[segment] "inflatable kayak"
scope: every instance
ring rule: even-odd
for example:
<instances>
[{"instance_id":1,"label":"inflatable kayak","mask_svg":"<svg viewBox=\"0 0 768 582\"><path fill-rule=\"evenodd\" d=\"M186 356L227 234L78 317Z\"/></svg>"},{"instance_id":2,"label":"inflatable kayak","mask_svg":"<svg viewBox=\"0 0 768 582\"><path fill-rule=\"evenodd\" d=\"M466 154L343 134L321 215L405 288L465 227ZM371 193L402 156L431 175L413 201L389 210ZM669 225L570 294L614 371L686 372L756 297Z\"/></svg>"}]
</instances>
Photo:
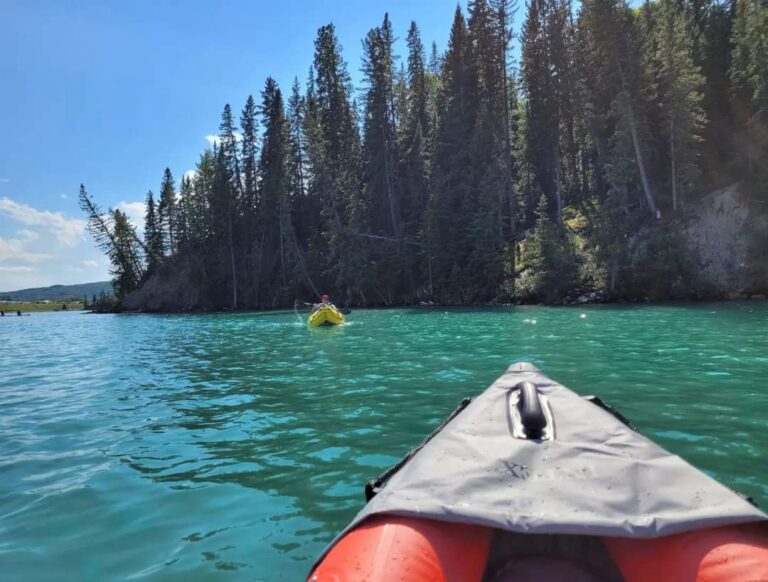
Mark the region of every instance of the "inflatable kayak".
<instances>
[{"instance_id":1,"label":"inflatable kayak","mask_svg":"<svg viewBox=\"0 0 768 582\"><path fill-rule=\"evenodd\" d=\"M331 305L321 305L318 309L311 313L308 319L308 322L311 327L339 325L343 324L345 320L344 315L335 307Z\"/></svg>"},{"instance_id":2,"label":"inflatable kayak","mask_svg":"<svg viewBox=\"0 0 768 582\"><path fill-rule=\"evenodd\" d=\"M309 575L311 581L545 581L712 582L768 580L768 517L744 498L639 434L624 417L594 397L582 397L547 378L529 363L517 363L475 400L466 400L443 424L391 469L366 486L367 505L325 551Z\"/></svg>"}]
</instances>

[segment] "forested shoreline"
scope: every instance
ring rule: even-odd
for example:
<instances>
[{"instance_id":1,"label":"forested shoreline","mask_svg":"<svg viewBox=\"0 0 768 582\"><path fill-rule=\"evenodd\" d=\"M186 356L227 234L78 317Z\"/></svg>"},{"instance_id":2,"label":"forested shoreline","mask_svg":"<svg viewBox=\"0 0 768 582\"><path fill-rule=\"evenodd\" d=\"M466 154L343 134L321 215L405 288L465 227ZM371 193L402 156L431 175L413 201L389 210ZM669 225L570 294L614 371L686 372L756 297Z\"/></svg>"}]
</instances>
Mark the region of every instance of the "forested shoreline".
<instances>
[{"instance_id":1,"label":"forested shoreline","mask_svg":"<svg viewBox=\"0 0 768 582\"><path fill-rule=\"evenodd\" d=\"M632 9L622 0L584 0L576 13L568 0L530 0L520 32L510 28L517 6L510 0L473 0L465 13L457 6L446 51L426 50L415 22L407 29L407 55L395 55L395 32L387 15L364 37L363 86L355 90L332 23L318 29L313 60L304 84L297 77L286 97L272 77L267 79L258 100L249 95L237 117L228 103L222 112L217 143L201 154L194 173L177 182L166 168L158 195L148 192L143 238L121 210L102 210L82 185L79 200L89 219L89 230L111 260L116 299L142 309L141 289L167 294L166 310L275 308L329 292L340 305L405 305L427 300L449 305L537 301L556 303L584 294L603 299L710 298L722 293L702 277L702 261L683 236L706 192L739 181L755 225L744 266L754 293L768 289L765 224L768 147L768 3L762 0L657 0ZM512 58L514 43L519 43L519 63Z\"/></svg>"}]
</instances>

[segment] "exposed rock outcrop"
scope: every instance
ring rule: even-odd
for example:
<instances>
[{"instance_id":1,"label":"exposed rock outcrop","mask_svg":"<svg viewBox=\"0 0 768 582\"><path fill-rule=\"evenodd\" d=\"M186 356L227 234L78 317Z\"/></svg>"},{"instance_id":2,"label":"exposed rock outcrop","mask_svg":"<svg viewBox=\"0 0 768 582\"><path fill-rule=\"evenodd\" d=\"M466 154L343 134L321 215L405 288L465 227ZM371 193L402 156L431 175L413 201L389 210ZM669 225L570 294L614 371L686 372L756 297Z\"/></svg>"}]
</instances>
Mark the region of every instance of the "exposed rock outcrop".
<instances>
[{"instance_id":1,"label":"exposed rock outcrop","mask_svg":"<svg viewBox=\"0 0 768 582\"><path fill-rule=\"evenodd\" d=\"M710 193L697 203L685 234L691 249L698 257L701 265L701 278L711 289L713 294L721 294L725 297L742 295L744 291L753 287L748 260L750 237L756 227L756 211L752 209L746 195L741 190L737 183L723 189Z\"/></svg>"}]
</instances>

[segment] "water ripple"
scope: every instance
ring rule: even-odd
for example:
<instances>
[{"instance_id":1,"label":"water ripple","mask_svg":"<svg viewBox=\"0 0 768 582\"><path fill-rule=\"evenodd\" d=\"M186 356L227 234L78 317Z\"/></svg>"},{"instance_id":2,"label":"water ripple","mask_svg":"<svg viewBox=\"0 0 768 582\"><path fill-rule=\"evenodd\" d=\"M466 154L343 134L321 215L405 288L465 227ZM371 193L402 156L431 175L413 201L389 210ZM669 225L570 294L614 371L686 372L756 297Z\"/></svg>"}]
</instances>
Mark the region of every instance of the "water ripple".
<instances>
[{"instance_id":1,"label":"water ripple","mask_svg":"<svg viewBox=\"0 0 768 582\"><path fill-rule=\"evenodd\" d=\"M300 579L315 556L361 507L364 485L424 437L465 396L477 393L494 380L511 360L529 360L580 393L595 393L621 409L646 435L764 505L768 504L768 438L764 429L768 400L763 383L768 374L768 306L727 304L686 307L611 307L356 311L345 328L309 331L290 314L241 314L186 316L94 316L60 312L0 320L3 348L0 366L0 549L4 570L23 580L72 579Z\"/></svg>"}]
</instances>

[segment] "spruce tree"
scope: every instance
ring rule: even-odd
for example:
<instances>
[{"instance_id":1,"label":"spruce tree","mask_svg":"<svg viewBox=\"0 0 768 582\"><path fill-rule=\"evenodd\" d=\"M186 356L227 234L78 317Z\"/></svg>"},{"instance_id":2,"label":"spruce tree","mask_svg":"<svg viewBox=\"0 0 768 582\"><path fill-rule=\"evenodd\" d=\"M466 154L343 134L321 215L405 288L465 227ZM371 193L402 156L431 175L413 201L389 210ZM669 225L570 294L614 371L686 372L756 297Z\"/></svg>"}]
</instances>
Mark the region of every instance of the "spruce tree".
<instances>
[{"instance_id":1,"label":"spruce tree","mask_svg":"<svg viewBox=\"0 0 768 582\"><path fill-rule=\"evenodd\" d=\"M471 159L468 145L471 141L474 118L471 70L468 62L469 42L467 26L461 8L456 8L448 46L441 72L442 89L439 98L439 120L432 171L426 240L427 260L430 294L446 302L461 302L465 300L464 290L465 282L462 272L467 250L463 240L466 221L465 210L472 193Z\"/></svg>"},{"instance_id":2,"label":"spruce tree","mask_svg":"<svg viewBox=\"0 0 768 582\"><path fill-rule=\"evenodd\" d=\"M732 35L733 54L730 75L733 89L734 109L737 126L745 132L740 146L745 172L759 183L768 175L762 162L768 154L768 7L761 0L735 0L735 16Z\"/></svg>"},{"instance_id":3,"label":"spruce tree","mask_svg":"<svg viewBox=\"0 0 768 582\"><path fill-rule=\"evenodd\" d=\"M564 227L552 221L546 196L542 195L535 211L536 221L531 234L526 238L524 255L522 262L527 271L521 283L520 291L525 298L545 301L549 303L562 301L565 296L572 288L576 280L576 267L573 250Z\"/></svg>"},{"instance_id":4,"label":"spruce tree","mask_svg":"<svg viewBox=\"0 0 768 582\"><path fill-rule=\"evenodd\" d=\"M158 207L157 220L161 233L160 238L162 246L162 255L173 255L175 251L175 228L177 219L176 212L176 195L173 175L168 167L164 172L160 193L160 197Z\"/></svg>"},{"instance_id":5,"label":"spruce tree","mask_svg":"<svg viewBox=\"0 0 768 582\"><path fill-rule=\"evenodd\" d=\"M360 141L350 98L351 82L333 24L329 24L319 28L315 44L314 71L315 75L313 100L316 108L312 120L317 126L319 142L315 140L316 154L312 167L324 219L323 235L325 247L326 271L332 278L333 286L344 294L346 300L363 294L361 275L366 266L365 249L361 246L359 236L364 230L365 213L360 180Z\"/></svg>"},{"instance_id":6,"label":"spruce tree","mask_svg":"<svg viewBox=\"0 0 768 582\"><path fill-rule=\"evenodd\" d=\"M416 23L412 21L407 37L408 54L405 92L406 98L405 110L400 125L400 179L402 211L405 237L411 241L417 241L422 235L429 190L429 173L432 157L431 146L433 142L433 116L430 110L430 81L424 60L424 50Z\"/></svg>"},{"instance_id":7,"label":"spruce tree","mask_svg":"<svg viewBox=\"0 0 768 582\"><path fill-rule=\"evenodd\" d=\"M263 291L262 296L269 306L273 306L281 299L285 301L290 279L294 280L293 263L294 249L292 231L291 212L290 140L288 122L286 116L281 92L274 79L268 78L263 91L261 111L264 127L263 143L259 165L261 180L261 195L260 230L265 234L262 249L263 262L261 279Z\"/></svg>"},{"instance_id":8,"label":"spruce tree","mask_svg":"<svg viewBox=\"0 0 768 582\"><path fill-rule=\"evenodd\" d=\"M144 264L142 256L142 247L135 230L124 213L118 210L110 210L106 212L98 205L81 184L79 195L79 205L87 217L87 230L94 238L97 245L109 258L111 265L110 273L113 277L112 282L118 299L122 298L137 288L144 275Z\"/></svg>"},{"instance_id":9,"label":"spruce tree","mask_svg":"<svg viewBox=\"0 0 768 582\"><path fill-rule=\"evenodd\" d=\"M193 189L191 179L187 176L183 176L180 185L180 189L179 198L177 202L176 219L174 229L176 240L176 255L181 254L186 248L190 239L190 203L193 196Z\"/></svg>"},{"instance_id":10,"label":"spruce tree","mask_svg":"<svg viewBox=\"0 0 768 582\"><path fill-rule=\"evenodd\" d=\"M505 159L506 145L504 130L505 95L503 80L506 63L502 57L502 40L494 12L486 0L475 0L469 4L470 13L468 22L469 46L470 89L475 116L472 133L471 152L472 186L469 199L464 202L464 213L469 223L465 232L468 253L464 271L464 292L470 301L490 301L496 299L498 290L502 282L503 266L503 241L507 203L507 172L509 167Z\"/></svg>"},{"instance_id":11,"label":"spruce tree","mask_svg":"<svg viewBox=\"0 0 768 582\"><path fill-rule=\"evenodd\" d=\"M116 297L120 300L136 289L137 289L144 274L141 256L142 249L134 226L130 222L126 214L117 209L110 212L113 224L112 231L115 246L108 253L112 266L110 272L112 276L112 282Z\"/></svg>"},{"instance_id":12,"label":"spruce tree","mask_svg":"<svg viewBox=\"0 0 768 582\"><path fill-rule=\"evenodd\" d=\"M300 84L298 78L294 78L290 97L288 103L287 114L288 118L291 153L291 179L294 195L298 198L303 199L307 192L306 181L305 141L303 135L306 104L305 100L301 93Z\"/></svg>"},{"instance_id":13,"label":"spruce tree","mask_svg":"<svg viewBox=\"0 0 768 582\"><path fill-rule=\"evenodd\" d=\"M227 103L222 114L219 139L220 145L213 153L213 180L211 185L209 206L212 214L211 227L214 246L218 252L218 264L228 266L229 285L232 296L230 304L233 310L238 308L238 279L236 239L240 182L239 163L236 144L237 140L234 130L231 109Z\"/></svg>"},{"instance_id":14,"label":"spruce tree","mask_svg":"<svg viewBox=\"0 0 768 582\"><path fill-rule=\"evenodd\" d=\"M394 93L393 59L392 54L393 36L387 14L382 26L370 30L364 42L363 72L367 86L363 131L363 159L366 200L370 216L370 225L373 232L396 239L400 237L401 225L401 209L396 162L399 156L397 148L395 122L393 109Z\"/></svg>"},{"instance_id":15,"label":"spruce tree","mask_svg":"<svg viewBox=\"0 0 768 582\"><path fill-rule=\"evenodd\" d=\"M258 141L256 122L257 109L253 96L249 95L240 118L242 132L242 142L241 149L242 161L243 197L242 201L243 211L246 216L251 216L256 212L257 204L258 162L257 163Z\"/></svg>"},{"instance_id":16,"label":"spruce tree","mask_svg":"<svg viewBox=\"0 0 768 582\"><path fill-rule=\"evenodd\" d=\"M584 0L579 16L579 56L587 103L588 119L597 140L597 153L602 159L610 188L634 196L638 189L646 208L646 216L658 217L658 209L647 162L647 145L649 138L645 131L646 125L647 105L644 101L642 88L644 82L640 65L640 54L633 15L623 0ZM625 206L634 202L623 196L621 204ZM610 164L615 171L606 170Z\"/></svg>"},{"instance_id":17,"label":"spruce tree","mask_svg":"<svg viewBox=\"0 0 768 582\"><path fill-rule=\"evenodd\" d=\"M147 250L147 273L154 273L162 260L164 254L163 249L163 238L161 230L161 226L158 221L158 216L153 194L150 190L146 197L146 203L144 233L144 239Z\"/></svg>"},{"instance_id":18,"label":"spruce tree","mask_svg":"<svg viewBox=\"0 0 768 582\"><path fill-rule=\"evenodd\" d=\"M692 35L685 13L676 11L673 0L660 0L660 11L657 32L656 59L659 64L659 94L662 125L668 153L672 204L673 211L677 210L680 199L689 195L699 174L700 147L705 119L702 103L702 88L704 79L694 61Z\"/></svg>"}]
</instances>

